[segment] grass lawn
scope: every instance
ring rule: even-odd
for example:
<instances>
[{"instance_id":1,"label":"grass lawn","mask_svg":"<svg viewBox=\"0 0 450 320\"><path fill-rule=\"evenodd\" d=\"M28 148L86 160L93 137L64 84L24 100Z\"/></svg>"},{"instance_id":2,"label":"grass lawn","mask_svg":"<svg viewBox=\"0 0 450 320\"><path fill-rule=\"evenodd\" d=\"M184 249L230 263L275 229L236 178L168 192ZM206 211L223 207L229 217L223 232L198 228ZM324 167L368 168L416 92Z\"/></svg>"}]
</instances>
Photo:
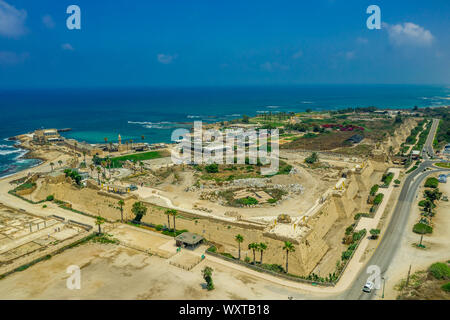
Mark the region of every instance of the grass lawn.
<instances>
[{"instance_id":1,"label":"grass lawn","mask_svg":"<svg viewBox=\"0 0 450 320\"><path fill-rule=\"evenodd\" d=\"M446 162L448 163L436 163L435 165L439 167L446 168L450 168L450 163Z\"/></svg>"},{"instance_id":2,"label":"grass lawn","mask_svg":"<svg viewBox=\"0 0 450 320\"><path fill-rule=\"evenodd\" d=\"M117 168L122 166L121 163L122 162L127 160L132 161L137 161L135 162L153 159L160 158L162 157L161 153L157 151L151 151L149 152L133 154L117 157L111 159L112 167Z\"/></svg>"}]
</instances>

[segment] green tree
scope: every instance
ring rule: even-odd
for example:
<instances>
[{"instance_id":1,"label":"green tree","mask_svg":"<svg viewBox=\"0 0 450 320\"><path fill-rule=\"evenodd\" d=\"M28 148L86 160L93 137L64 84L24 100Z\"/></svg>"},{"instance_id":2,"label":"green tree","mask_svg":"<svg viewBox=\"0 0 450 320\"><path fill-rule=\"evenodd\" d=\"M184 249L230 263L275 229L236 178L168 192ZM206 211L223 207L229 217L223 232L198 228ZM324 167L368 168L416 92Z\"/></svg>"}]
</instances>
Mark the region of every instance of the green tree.
<instances>
[{"instance_id":1,"label":"green tree","mask_svg":"<svg viewBox=\"0 0 450 320\"><path fill-rule=\"evenodd\" d=\"M214 289L214 283L213 285L212 275L213 269L210 267L206 266L202 271L202 275L204 279L206 282L206 289L210 291Z\"/></svg>"},{"instance_id":2,"label":"green tree","mask_svg":"<svg viewBox=\"0 0 450 320\"><path fill-rule=\"evenodd\" d=\"M169 209L165 211L165 214L167 215L168 227L170 231L170 215L171 217L173 213L176 213L176 210L174 209Z\"/></svg>"},{"instance_id":3,"label":"green tree","mask_svg":"<svg viewBox=\"0 0 450 320\"><path fill-rule=\"evenodd\" d=\"M380 234L380 230L378 229L372 229L369 231L372 237L372 239L374 239L378 238L379 234Z\"/></svg>"},{"instance_id":4,"label":"green tree","mask_svg":"<svg viewBox=\"0 0 450 320\"><path fill-rule=\"evenodd\" d=\"M316 152L313 152L310 156L305 159L305 162L309 164L313 164L317 162L319 160L318 156Z\"/></svg>"},{"instance_id":5,"label":"green tree","mask_svg":"<svg viewBox=\"0 0 450 320\"><path fill-rule=\"evenodd\" d=\"M95 223L98 227L98 232L99 234L103 233L101 231L101 225L105 223L105 219L103 217L99 216L97 216L96 219Z\"/></svg>"},{"instance_id":6,"label":"green tree","mask_svg":"<svg viewBox=\"0 0 450 320\"><path fill-rule=\"evenodd\" d=\"M258 248L260 252L260 263L262 266L263 262L263 253L267 248L267 244L262 242L260 244L259 242Z\"/></svg>"},{"instance_id":7,"label":"green tree","mask_svg":"<svg viewBox=\"0 0 450 320\"><path fill-rule=\"evenodd\" d=\"M60 167L62 166L63 162L62 160L58 160L58 163Z\"/></svg>"},{"instance_id":8,"label":"green tree","mask_svg":"<svg viewBox=\"0 0 450 320\"><path fill-rule=\"evenodd\" d=\"M238 258L240 261L241 257L241 244L244 240L243 236L239 234L237 236L236 234L235 241L238 242Z\"/></svg>"},{"instance_id":9,"label":"green tree","mask_svg":"<svg viewBox=\"0 0 450 320\"><path fill-rule=\"evenodd\" d=\"M98 177L98 184L100 184L100 179L101 167L99 166L97 166L96 171L97 169Z\"/></svg>"},{"instance_id":10,"label":"green tree","mask_svg":"<svg viewBox=\"0 0 450 320\"><path fill-rule=\"evenodd\" d=\"M134 203L131 210L134 215L135 213L135 220L140 222L143 216L145 216L147 212L147 208L142 202L138 201Z\"/></svg>"},{"instance_id":11,"label":"green tree","mask_svg":"<svg viewBox=\"0 0 450 320\"><path fill-rule=\"evenodd\" d=\"M121 221L123 224L123 207L125 203L124 204L124 199L123 201L122 199L118 201L118 204L120 208L121 216Z\"/></svg>"},{"instance_id":12,"label":"green tree","mask_svg":"<svg viewBox=\"0 0 450 320\"><path fill-rule=\"evenodd\" d=\"M54 163L52 162L50 162L51 171L55 170L54 169Z\"/></svg>"},{"instance_id":13,"label":"green tree","mask_svg":"<svg viewBox=\"0 0 450 320\"><path fill-rule=\"evenodd\" d=\"M178 214L176 210L174 209L172 209L170 214L173 218L174 231L173 229L173 231L176 236L176 218Z\"/></svg>"},{"instance_id":14,"label":"green tree","mask_svg":"<svg viewBox=\"0 0 450 320\"><path fill-rule=\"evenodd\" d=\"M286 252L286 273L288 273L288 262L289 252L295 252L295 248L293 244L291 242L287 241L284 242L283 250L287 251Z\"/></svg>"},{"instance_id":15,"label":"green tree","mask_svg":"<svg viewBox=\"0 0 450 320\"><path fill-rule=\"evenodd\" d=\"M248 244L248 249L251 249L253 252L253 264L255 264L256 258L256 251L258 248L258 244L256 243L252 243Z\"/></svg>"}]
</instances>

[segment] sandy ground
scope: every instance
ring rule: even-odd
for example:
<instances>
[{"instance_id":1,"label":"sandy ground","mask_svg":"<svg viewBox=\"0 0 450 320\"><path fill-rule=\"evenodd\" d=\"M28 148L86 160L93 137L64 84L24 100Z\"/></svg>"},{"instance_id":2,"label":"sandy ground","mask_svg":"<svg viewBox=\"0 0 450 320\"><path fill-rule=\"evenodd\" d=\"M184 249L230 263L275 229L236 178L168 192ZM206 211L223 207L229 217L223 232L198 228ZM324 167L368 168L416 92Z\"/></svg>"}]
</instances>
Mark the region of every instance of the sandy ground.
<instances>
[{"instance_id":1,"label":"sandy ground","mask_svg":"<svg viewBox=\"0 0 450 320\"><path fill-rule=\"evenodd\" d=\"M445 261L450 259L450 202L439 201L436 210L436 214L433 220L433 233L423 237L423 243L427 249L417 249L412 244L420 242L420 235L416 234L412 232L413 225L418 221L420 213L417 204L421 199L424 187L421 187L418 193L418 197L413 205L413 210L408 221L406 228L408 231L402 241L401 246L388 271L386 277L387 277L385 299L395 299L399 293L393 288L401 279L406 277L410 264L411 266L411 274L417 271L427 269L433 262ZM450 182L445 183L440 183L439 188L443 195L450 197Z\"/></svg>"},{"instance_id":2,"label":"sandy ground","mask_svg":"<svg viewBox=\"0 0 450 320\"><path fill-rule=\"evenodd\" d=\"M290 296L301 300L303 296L296 291L270 283L211 261L204 261L199 264L189 271L170 265L166 259L162 259L155 256L149 256L141 252L121 246L89 243L85 245L68 250L46 261L34 265L26 272L19 272L0 280L0 299L194 299L286 299ZM78 265L81 269L81 290L68 290L65 284L69 275L66 271L70 265ZM213 278L216 289L212 291L208 291L203 288L204 282L201 275L201 270L207 265L214 269Z\"/></svg>"}]
</instances>

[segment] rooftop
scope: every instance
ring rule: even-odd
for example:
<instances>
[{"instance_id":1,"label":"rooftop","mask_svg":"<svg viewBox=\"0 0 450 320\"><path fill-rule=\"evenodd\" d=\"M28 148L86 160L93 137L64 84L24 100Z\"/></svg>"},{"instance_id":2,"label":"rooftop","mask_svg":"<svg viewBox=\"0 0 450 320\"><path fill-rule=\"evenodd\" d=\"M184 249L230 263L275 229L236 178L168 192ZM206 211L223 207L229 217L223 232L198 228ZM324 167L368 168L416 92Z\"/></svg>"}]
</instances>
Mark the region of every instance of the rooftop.
<instances>
[{"instance_id":1,"label":"rooftop","mask_svg":"<svg viewBox=\"0 0 450 320\"><path fill-rule=\"evenodd\" d=\"M203 237L199 235L192 233L188 232L184 232L176 237L175 239L176 241L180 241L189 245L193 245L197 244L203 240Z\"/></svg>"}]
</instances>

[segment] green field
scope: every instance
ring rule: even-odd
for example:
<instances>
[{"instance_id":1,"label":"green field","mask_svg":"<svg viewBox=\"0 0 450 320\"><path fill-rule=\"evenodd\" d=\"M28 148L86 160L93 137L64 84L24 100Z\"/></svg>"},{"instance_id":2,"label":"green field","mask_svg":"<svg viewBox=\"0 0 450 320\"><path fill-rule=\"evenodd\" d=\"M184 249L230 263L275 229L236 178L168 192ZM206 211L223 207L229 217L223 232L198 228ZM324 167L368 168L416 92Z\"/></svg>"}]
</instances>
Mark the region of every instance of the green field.
<instances>
[{"instance_id":1,"label":"green field","mask_svg":"<svg viewBox=\"0 0 450 320\"><path fill-rule=\"evenodd\" d=\"M117 168L122 166L121 163L122 162L129 160L130 161L136 162L153 159L161 158L162 156L160 152L156 151L151 151L149 152L141 153L128 155L112 158L111 159L111 165L113 168Z\"/></svg>"},{"instance_id":2,"label":"green field","mask_svg":"<svg viewBox=\"0 0 450 320\"><path fill-rule=\"evenodd\" d=\"M450 170L450 163L448 162L446 163L436 163L435 165L439 167L445 168L449 168Z\"/></svg>"}]
</instances>

